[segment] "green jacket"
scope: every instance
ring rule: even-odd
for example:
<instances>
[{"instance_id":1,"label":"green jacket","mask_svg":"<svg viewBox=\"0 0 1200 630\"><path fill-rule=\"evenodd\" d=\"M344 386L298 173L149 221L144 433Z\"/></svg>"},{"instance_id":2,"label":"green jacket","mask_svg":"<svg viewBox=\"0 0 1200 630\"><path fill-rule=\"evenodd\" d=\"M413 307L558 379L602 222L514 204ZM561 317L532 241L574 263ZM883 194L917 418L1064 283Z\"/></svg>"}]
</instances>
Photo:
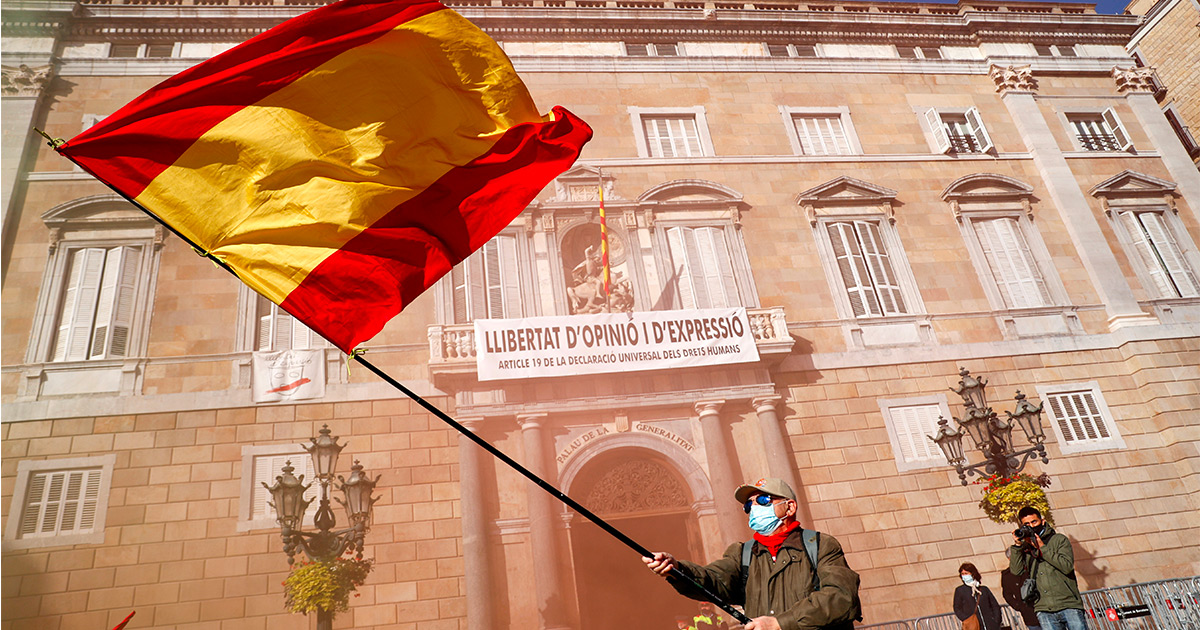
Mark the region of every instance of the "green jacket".
<instances>
[{"instance_id":1,"label":"green jacket","mask_svg":"<svg viewBox=\"0 0 1200 630\"><path fill-rule=\"evenodd\" d=\"M758 542L754 544L746 587L746 593L742 594L741 569L742 543L735 543L728 547L723 557L705 567L682 560L678 562L680 571L690 576L727 602L743 605L747 615L752 618L768 615L776 617L783 630L804 630L826 628L851 628L861 609L858 593L859 577L846 563L841 546L834 537L821 533L817 559L817 572L822 588L813 592L813 571L803 545L801 529L797 528L785 541L776 559L772 560L768 550ZM688 582L669 576L667 581L682 594L695 599L703 598Z\"/></svg>"},{"instance_id":2,"label":"green jacket","mask_svg":"<svg viewBox=\"0 0 1200 630\"><path fill-rule=\"evenodd\" d=\"M1049 534L1036 560L1036 583L1041 596L1033 607L1036 612L1056 612L1068 609L1084 609L1073 566L1074 562L1072 545L1067 537L1046 527ZM1014 546L1009 549L1010 572L1018 576L1026 574L1035 557L1022 551L1020 547Z\"/></svg>"}]
</instances>

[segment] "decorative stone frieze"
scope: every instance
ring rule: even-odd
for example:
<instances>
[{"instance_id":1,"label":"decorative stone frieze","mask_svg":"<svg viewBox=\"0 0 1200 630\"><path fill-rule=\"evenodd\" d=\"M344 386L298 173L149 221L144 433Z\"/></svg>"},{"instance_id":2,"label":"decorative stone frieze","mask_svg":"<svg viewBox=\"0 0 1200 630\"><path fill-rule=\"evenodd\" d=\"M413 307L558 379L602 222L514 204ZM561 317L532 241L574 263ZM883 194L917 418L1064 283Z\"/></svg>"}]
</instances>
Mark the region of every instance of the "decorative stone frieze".
<instances>
[{"instance_id":1,"label":"decorative stone frieze","mask_svg":"<svg viewBox=\"0 0 1200 630\"><path fill-rule=\"evenodd\" d=\"M49 65L41 66L34 68L22 64L16 67L2 66L2 87L0 91L5 97L37 97L49 83L53 75L53 67Z\"/></svg>"},{"instance_id":2,"label":"decorative stone frieze","mask_svg":"<svg viewBox=\"0 0 1200 630\"><path fill-rule=\"evenodd\" d=\"M996 91L1002 95L1015 92L1037 92L1037 82L1033 75L1030 65L1004 67L993 64L989 69L989 75L996 84Z\"/></svg>"},{"instance_id":3,"label":"decorative stone frieze","mask_svg":"<svg viewBox=\"0 0 1200 630\"><path fill-rule=\"evenodd\" d=\"M1153 94L1156 90L1157 83L1154 68L1130 68L1114 67L1111 74L1117 86L1117 91L1122 94L1129 93L1148 93Z\"/></svg>"}]
</instances>

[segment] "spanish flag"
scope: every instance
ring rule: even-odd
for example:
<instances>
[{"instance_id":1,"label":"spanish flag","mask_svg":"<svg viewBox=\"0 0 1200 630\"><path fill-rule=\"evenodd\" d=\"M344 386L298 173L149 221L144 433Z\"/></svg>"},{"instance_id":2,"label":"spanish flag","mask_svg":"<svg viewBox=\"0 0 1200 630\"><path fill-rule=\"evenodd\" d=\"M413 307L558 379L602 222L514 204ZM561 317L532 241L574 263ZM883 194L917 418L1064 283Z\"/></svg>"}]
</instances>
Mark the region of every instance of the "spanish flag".
<instances>
[{"instance_id":1,"label":"spanish flag","mask_svg":"<svg viewBox=\"0 0 1200 630\"><path fill-rule=\"evenodd\" d=\"M59 152L137 203L234 271L241 279L348 353L371 337L423 291L508 225L550 180L570 167L593 132L584 122L560 107L544 118L502 50L483 32L440 2L416 0L342 0L294 18L233 49L161 83L103 121L58 147Z\"/></svg>"}]
</instances>

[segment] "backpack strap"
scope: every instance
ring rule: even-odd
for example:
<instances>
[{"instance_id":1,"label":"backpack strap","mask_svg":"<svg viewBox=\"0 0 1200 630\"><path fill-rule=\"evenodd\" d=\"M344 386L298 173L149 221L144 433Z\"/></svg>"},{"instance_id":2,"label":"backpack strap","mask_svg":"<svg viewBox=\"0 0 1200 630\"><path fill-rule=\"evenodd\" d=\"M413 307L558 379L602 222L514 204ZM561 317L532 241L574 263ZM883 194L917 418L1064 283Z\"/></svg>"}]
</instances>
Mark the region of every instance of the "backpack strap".
<instances>
[{"instance_id":1,"label":"backpack strap","mask_svg":"<svg viewBox=\"0 0 1200 630\"><path fill-rule=\"evenodd\" d=\"M811 565L813 573L813 591L820 590L820 581L817 569L817 563L820 535L820 531L802 529L802 534L805 550Z\"/></svg>"},{"instance_id":2,"label":"backpack strap","mask_svg":"<svg viewBox=\"0 0 1200 630\"><path fill-rule=\"evenodd\" d=\"M745 596L745 592L748 579L748 574L753 548L755 541L752 539L743 543L741 558L741 585L743 596Z\"/></svg>"}]
</instances>

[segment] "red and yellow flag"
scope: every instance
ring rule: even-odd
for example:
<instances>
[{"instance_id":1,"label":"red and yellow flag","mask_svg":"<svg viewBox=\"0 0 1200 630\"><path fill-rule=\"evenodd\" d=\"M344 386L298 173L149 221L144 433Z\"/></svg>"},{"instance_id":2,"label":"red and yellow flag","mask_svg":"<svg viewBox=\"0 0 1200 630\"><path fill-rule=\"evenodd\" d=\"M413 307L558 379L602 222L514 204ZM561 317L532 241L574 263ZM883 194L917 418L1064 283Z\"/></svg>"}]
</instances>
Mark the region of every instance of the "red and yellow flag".
<instances>
[{"instance_id":1,"label":"red and yellow flag","mask_svg":"<svg viewBox=\"0 0 1200 630\"><path fill-rule=\"evenodd\" d=\"M592 134L587 124L560 107L544 118L502 50L484 32L438 2L415 0L343 0L304 14L156 86L108 118L59 147L59 152L141 205L235 271L242 280L347 352L371 337L424 290L509 224L547 183L570 166Z\"/></svg>"},{"instance_id":2,"label":"red and yellow flag","mask_svg":"<svg viewBox=\"0 0 1200 630\"><path fill-rule=\"evenodd\" d=\"M602 179L598 186L599 210L599 221L601 240L601 251L603 287L606 303L610 299L611 277L611 271L609 245L603 194L603 184Z\"/></svg>"}]
</instances>

